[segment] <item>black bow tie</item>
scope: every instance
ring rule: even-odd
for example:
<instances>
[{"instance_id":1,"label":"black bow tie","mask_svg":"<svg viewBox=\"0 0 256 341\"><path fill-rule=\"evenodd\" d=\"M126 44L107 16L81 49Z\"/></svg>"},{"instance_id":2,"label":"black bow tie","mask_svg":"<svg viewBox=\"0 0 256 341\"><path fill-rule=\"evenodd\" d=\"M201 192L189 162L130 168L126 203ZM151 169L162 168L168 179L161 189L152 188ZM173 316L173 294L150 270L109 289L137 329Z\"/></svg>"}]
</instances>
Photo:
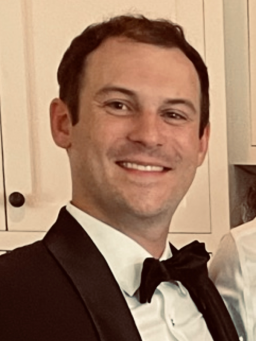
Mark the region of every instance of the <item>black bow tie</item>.
<instances>
[{"instance_id":1,"label":"black bow tie","mask_svg":"<svg viewBox=\"0 0 256 341\"><path fill-rule=\"evenodd\" d=\"M170 259L164 261L160 261L154 258L148 258L144 261L139 291L140 301L142 303L150 302L156 288L161 282L174 281L180 281L186 288L188 283L194 282L194 283L199 281L204 277L208 275L207 268L207 263L209 259L209 254L205 249L204 244L197 241L195 241L190 244L177 251Z\"/></svg>"},{"instance_id":2,"label":"black bow tie","mask_svg":"<svg viewBox=\"0 0 256 341\"><path fill-rule=\"evenodd\" d=\"M173 255L169 260L162 261L152 258L148 258L144 261L139 291L140 303L150 302L154 292L158 285L164 281L180 281L189 292L191 297L198 309L203 314L209 330L212 336L214 341L239 341L235 328L229 315L222 299L214 285L208 277L207 263L209 259L209 254L205 249L204 243L200 243L195 241L177 251L171 244Z\"/></svg>"}]
</instances>

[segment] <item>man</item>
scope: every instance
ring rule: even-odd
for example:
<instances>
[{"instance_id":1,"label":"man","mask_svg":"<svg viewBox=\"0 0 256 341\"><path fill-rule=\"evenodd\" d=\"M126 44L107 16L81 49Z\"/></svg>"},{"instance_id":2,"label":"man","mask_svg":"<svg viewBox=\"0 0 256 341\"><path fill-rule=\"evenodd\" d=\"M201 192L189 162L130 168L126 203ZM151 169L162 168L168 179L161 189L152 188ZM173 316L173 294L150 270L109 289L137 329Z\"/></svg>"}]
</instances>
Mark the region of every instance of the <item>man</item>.
<instances>
[{"instance_id":1,"label":"man","mask_svg":"<svg viewBox=\"0 0 256 341\"><path fill-rule=\"evenodd\" d=\"M209 257L202 244L196 243L188 247L184 253L167 244L167 238L170 222L179 203L192 183L197 167L201 165L207 151L209 135L209 107L207 70L199 54L186 42L181 28L166 21L151 21L142 17L121 16L88 28L74 40L64 56L58 71L60 98L53 100L50 107L52 135L56 144L67 150L71 168L73 190L71 203L61 210L57 221L43 240L2 257L0 264L0 306L2 326L0 333L3 340L116 340L120 341L179 340L239 340L223 303L208 278L206 264ZM171 261L172 267L156 259Z\"/></svg>"}]
</instances>

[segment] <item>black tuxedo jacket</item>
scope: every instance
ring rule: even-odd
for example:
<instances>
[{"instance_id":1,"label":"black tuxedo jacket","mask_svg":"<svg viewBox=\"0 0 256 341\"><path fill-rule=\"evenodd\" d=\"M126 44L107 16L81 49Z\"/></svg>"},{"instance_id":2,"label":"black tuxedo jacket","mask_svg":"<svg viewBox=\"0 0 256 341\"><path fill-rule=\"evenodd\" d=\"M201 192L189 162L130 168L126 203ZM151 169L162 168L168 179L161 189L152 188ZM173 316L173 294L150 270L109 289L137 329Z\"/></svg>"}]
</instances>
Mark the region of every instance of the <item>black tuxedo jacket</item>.
<instances>
[{"instance_id":1,"label":"black tuxedo jacket","mask_svg":"<svg viewBox=\"0 0 256 341\"><path fill-rule=\"evenodd\" d=\"M119 287L103 257L87 234L72 216L63 207L56 222L46 235L44 239L31 245L20 248L0 257L0 340L7 341L43 341L142 341L131 314Z\"/></svg>"}]
</instances>

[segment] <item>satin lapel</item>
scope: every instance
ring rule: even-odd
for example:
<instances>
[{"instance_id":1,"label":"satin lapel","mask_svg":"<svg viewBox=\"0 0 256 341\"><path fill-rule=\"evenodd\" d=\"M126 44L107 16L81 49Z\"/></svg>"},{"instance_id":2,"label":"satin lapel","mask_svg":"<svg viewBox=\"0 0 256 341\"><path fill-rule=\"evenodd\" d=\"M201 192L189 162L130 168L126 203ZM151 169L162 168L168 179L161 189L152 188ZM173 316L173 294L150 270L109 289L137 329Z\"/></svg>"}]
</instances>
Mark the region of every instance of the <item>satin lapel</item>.
<instances>
[{"instance_id":1,"label":"satin lapel","mask_svg":"<svg viewBox=\"0 0 256 341\"><path fill-rule=\"evenodd\" d=\"M202 314L204 318L210 332L214 341L239 341L239 339L236 331L230 316L221 297L216 288L209 278L205 277L202 287L186 285L186 283L181 283L186 287L190 294L190 295L198 309ZM173 255L175 255L178 251L170 242L170 247Z\"/></svg>"},{"instance_id":2,"label":"satin lapel","mask_svg":"<svg viewBox=\"0 0 256 341\"><path fill-rule=\"evenodd\" d=\"M73 217L63 207L56 222L44 238L44 242L48 249L70 278L80 295L93 320L101 341L111 341L115 340L122 341L141 341L139 334L131 314L124 298L117 283L114 278L105 260L87 234Z\"/></svg>"}]
</instances>

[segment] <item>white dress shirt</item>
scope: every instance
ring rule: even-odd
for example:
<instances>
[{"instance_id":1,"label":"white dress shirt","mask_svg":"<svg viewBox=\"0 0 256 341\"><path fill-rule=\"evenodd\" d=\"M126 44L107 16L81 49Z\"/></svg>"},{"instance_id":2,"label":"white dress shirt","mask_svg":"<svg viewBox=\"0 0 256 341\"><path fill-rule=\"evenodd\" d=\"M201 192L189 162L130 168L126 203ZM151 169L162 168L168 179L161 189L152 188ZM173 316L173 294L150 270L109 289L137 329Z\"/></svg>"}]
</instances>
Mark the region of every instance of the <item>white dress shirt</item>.
<instances>
[{"instance_id":1,"label":"white dress shirt","mask_svg":"<svg viewBox=\"0 0 256 341\"><path fill-rule=\"evenodd\" d=\"M187 290L181 283L175 284L167 282L161 283L156 290L150 303L141 304L138 300L135 294L140 284L140 279L143 263L145 259L152 256L135 241L122 233L87 214L69 203L67 209L71 215L75 218L88 234L104 257L110 268L124 296L143 341L213 341L209 332L204 319L192 300ZM168 242L160 260L164 260L172 256Z\"/></svg>"},{"instance_id":2,"label":"white dress shirt","mask_svg":"<svg viewBox=\"0 0 256 341\"><path fill-rule=\"evenodd\" d=\"M226 304L238 332L241 341L256 341L256 218L248 223L232 229L228 234L223 237L210 266L210 276L221 294Z\"/></svg>"}]
</instances>

